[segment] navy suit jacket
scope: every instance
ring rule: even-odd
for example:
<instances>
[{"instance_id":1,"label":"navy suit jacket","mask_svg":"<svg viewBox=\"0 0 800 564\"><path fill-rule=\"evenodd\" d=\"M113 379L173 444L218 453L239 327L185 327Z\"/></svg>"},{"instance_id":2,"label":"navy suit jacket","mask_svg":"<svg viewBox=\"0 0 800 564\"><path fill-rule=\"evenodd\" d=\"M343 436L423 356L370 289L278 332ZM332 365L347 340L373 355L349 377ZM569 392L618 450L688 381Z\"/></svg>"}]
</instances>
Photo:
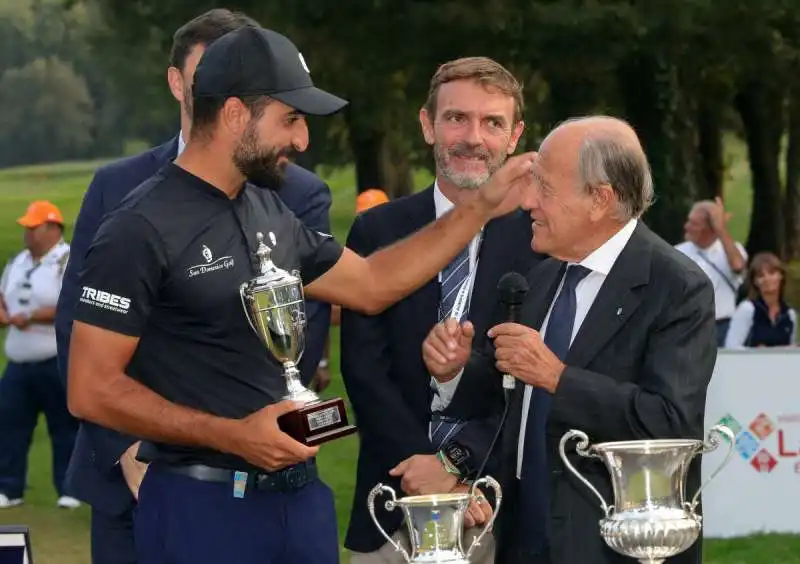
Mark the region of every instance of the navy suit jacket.
<instances>
[{"instance_id":1,"label":"navy suit jacket","mask_svg":"<svg viewBox=\"0 0 800 564\"><path fill-rule=\"evenodd\" d=\"M385 543L367 511L367 496L377 483L389 484L402 496L399 480L388 475L390 469L411 455L435 453L428 432L433 397L429 374L422 359L422 343L438 319L440 285L437 277L378 316L367 316L343 309L341 338L342 374L355 414L360 433L359 454L353 508L344 546L358 552L373 552ZM541 258L531 250L531 220L525 213L518 211L489 222L485 229L468 318L475 326L474 346L483 347L487 330L501 320L496 288L500 278L508 271L526 272ZM435 207L432 187L419 193L384 204L358 216L351 229L347 245L363 257L406 237L435 220ZM501 379L490 375L493 381L485 383L487 390L478 401L463 401L460 386L445 414L471 421L457 433L456 440L471 450L478 466L487 455L504 407ZM401 511L387 512L380 499L376 506L376 516L390 535L401 526ZM470 406L469 417L452 407L465 404ZM497 472L487 466L486 471Z\"/></svg>"},{"instance_id":2,"label":"navy suit jacket","mask_svg":"<svg viewBox=\"0 0 800 564\"><path fill-rule=\"evenodd\" d=\"M69 344L73 319L73 311L80 295L79 279L85 257L103 217L117 207L130 192L177 156L178 136L170 141L136 156L115 161L98 169L84 197L71 240L71 251L58 303L55 321L60 375L66 387ZM117 460L137 439L86 421L82 421L66 478L69 492L106 514L119 514L130 506L133 499L116 464ZM331 200L329 187L316 175L291 163L286 171L284 184L278 193L286 205L308 228L325 233L330 233L329 213ZM330 324L330 304L308 300L307 305L308 329L306 350L299 366L305 383L310 381L322 356Z\"/></svg>"}]
</instances>

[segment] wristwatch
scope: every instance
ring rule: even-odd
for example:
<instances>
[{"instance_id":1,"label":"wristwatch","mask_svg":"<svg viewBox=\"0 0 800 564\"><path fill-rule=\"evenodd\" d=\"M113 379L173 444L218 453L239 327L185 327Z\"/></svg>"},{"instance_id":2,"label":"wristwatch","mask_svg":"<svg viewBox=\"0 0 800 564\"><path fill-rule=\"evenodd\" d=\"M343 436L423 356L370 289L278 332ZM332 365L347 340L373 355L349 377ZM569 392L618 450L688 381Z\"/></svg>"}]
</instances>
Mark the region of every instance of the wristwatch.
<instances>
[{"instance_id":1,"label":"wristwatch","mask_svg":"<svg viewBox=\"0 0 800 564\"><path fill-rule=\"evenodd\" d=\"M443 454L448 460L458 471L462 478L468 478L476 470L473 466L473 456L471 450L467 447L455 441L450 441L443 446L441 450Z\"/></svg>"}]
</instances>

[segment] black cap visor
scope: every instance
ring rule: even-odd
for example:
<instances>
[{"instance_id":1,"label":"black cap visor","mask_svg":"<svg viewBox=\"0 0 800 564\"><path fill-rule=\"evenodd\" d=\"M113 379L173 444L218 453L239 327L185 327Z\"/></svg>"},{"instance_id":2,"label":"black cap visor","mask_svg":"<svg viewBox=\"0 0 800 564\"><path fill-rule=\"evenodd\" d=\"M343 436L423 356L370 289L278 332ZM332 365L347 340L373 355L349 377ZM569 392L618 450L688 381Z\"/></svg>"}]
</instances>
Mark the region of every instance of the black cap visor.
<instances>
[{"instance_id":1,"label":"black cap visor","mask_svg":"<svg viewBox=\"0 0 800 564\"><path fill-rule=\"evenodd\" d=\"M327 116L335 113L339 111L347 105L348 101L312 86L303 88L271 94L269 96L290 106L304 114L316 116Z\"/></svg>"}]
</instances>

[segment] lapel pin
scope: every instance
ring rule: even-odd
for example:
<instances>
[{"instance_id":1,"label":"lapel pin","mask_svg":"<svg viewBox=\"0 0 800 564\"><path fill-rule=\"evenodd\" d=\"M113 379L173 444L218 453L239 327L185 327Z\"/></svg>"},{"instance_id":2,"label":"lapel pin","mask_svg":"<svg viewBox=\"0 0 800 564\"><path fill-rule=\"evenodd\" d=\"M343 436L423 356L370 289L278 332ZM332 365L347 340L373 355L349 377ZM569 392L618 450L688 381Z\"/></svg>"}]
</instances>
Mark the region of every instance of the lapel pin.
<instances>
[{"instance_id":1,"label":"lapel pin","mask_svg":"<svg viewBox=\"0 0 800 564\"><path fill-rule=\"evenodd\" d=\"M620 308L622 307L618 308L616 314L617 316L621 316L622 312L622 308Z\"/></svg>"}]
</instances>

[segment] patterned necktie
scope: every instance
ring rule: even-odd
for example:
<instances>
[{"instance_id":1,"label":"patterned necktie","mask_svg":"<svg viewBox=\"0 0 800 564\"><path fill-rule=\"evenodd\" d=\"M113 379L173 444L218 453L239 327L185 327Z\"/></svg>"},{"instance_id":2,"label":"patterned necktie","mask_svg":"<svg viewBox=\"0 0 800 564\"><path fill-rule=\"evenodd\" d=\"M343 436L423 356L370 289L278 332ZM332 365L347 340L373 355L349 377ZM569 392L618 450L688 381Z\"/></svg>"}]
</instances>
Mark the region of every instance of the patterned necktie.
<instances>
[{"instance_id":1,"label":"patterned necktie","mask_svg":"<svg viewBox=\"0 0 800 564\"><path fill-rule=\"evenodd\" d=\"M467 283L470 273L469 246L466 246L441 273L441 295L438 318L440 322L450 317L458 295L462 287ZM431 442L436 449L440 448L463 427L464 423L454 418L443 416L439 413L433 412L430 427ZM464 307L459 319L461 322L466 316L468 308Z\"/></svg>"},{"instance_id":2,"label":"patterned necktie","mask_svg":"<svg viewBox=\"0 0 800 564\"><path fill-rule=\"evenodd\" d=\"M460 289L466 282L470 274L469 245L454 259L442 272L441 279L441 295L439 307L439 321L442 321L450 316ZM465 307L459 320L462 320L466 314L466 309Z\"/></svg>"},{"instance_id":3,"label":"patterned necktie","mask_svg":"<svg viewBox=\"0 0 800 564\"><path fill-rule=\"evenodd\" d=\"M546 545L546 525L548 521L548 467L545 443L545 430L550 406L551 394L540 388L533 388L531 396L525 433L520 493L522 500L522 518L518 520L525 530L525 535L520 537L530 544L528 548L537 552L543 550ZM570 265L567 269L562 288L551 310L544 336L544 344L563 362L569 350L574 326L577 300L576 289L579 282L592 271L580 265Z\"/></svg>"}]
</instances>

